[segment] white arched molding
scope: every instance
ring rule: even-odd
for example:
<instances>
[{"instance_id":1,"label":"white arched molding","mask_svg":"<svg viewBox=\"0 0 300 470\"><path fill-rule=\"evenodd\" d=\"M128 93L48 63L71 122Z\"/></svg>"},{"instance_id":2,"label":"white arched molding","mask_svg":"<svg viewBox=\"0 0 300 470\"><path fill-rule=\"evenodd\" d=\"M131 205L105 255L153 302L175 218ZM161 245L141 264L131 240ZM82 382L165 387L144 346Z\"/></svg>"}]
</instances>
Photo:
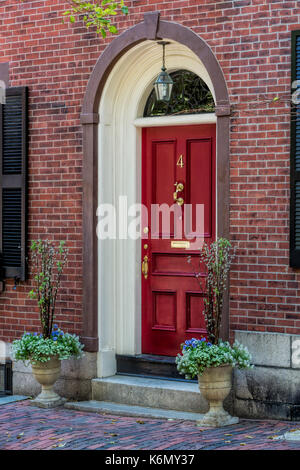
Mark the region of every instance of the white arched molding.
<instances>
[{"instance_id":1,"label":"white arched molding","mask_svg":"<svg viewBox=\"0 0 300 470\"><path fill-rule=\"evenodd\" d=\"M214 114L172 117L143 118L143 111L154 82L162 66L162 48L154 41L144 41L124 54L113 68L106 81L101 97L99 109L100 122L99 126L98 171L98 204L109 203L115 207L118 215L118 204L120 196L127 196L128 207L132 204L141 202L141 128L154 125L184 125L217 122ZM99 311L98 324L99 344L98 377L112 376L116 371L115 354L127 354L132 355L141 353L141 242L128 239L98 240L98 272L99 286L98 307ZM166 65L169 72L181 69L190 70L203 79L215 98L213 86L207 71L197 56L187 47L173 41L166 48Z\"/></svg>"}]
</instances>

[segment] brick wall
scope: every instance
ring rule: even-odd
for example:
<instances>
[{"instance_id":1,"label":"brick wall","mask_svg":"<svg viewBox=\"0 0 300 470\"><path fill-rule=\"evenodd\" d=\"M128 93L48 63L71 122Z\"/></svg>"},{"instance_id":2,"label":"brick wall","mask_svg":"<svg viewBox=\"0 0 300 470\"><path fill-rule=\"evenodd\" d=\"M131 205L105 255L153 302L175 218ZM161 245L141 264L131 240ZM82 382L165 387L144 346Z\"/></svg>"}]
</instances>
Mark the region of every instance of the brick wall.
<instances>
[{"instance_id":1,"label":"brick wall","mask_svg":"<svg viewBox=\"0 0 300 470\"><path fill-rule=\"evenodd\" d=\"M237 256L231 277L231 328L300 334L300 317L299 274L288 267L289 229L289 111L290 71L290 31L300 28L300 6L298 1L278 0L244 0L226 1L204 0L133 0L128 2L131 14L126 18L121 17L118 25L120 32L142 20L144 11L160 10L162 18L180 23L191 28L209 44L221 64L228 86L233 112L231 123L231 237L237 248ZM58 305L57 322L66 330L80 333L82 304L82 180L82 135L79 118L84 93L89 76L103 48L111 40L111 36L104 41L91 31L87 31L80 23L62 24L60 12L67 8L67 3L60 0L7 0L0 3L1 62L10 62L10 82L12 86L27 85L29 89L30 116L29 169L29 240L46 235L57 240L65 239L70 247L70 256ZM36 306L26 297L30 287L30 281L15 288L12 281L7 282L5 292L0 295L0 339L11 340L26 330L35 331L39 324Z\"/></svg>"}]
</instances>

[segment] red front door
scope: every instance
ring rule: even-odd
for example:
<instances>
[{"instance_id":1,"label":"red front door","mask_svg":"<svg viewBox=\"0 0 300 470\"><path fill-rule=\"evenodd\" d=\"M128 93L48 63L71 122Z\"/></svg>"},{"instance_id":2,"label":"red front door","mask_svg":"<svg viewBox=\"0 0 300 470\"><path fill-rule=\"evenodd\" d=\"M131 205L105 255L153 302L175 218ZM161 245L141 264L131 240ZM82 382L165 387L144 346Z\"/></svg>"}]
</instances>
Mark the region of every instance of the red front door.
<instances>
[{"instance_id":1,"label":"red front door","mask_svg":"<svg viewBox=\"0 0 300 470\"><path fill-rule=\"evenodd\" d=\"M205 334L205 323L203 313L203 296L199 291L199 285L193 274L193 266L199 266L198 257L199 251L185 233L184 222L188 217L188 208L193 217L193 225L186 225L195 232L198 238L203 237L207 243L215 237L215 125L199 125L193 126L150 128L143 129L142 169L142 201L148 210L148 227L144 222L142 245L141 249L143 265L142 284L142 353L173 356L180 352L180 343L193 337L200 337ZM153 210L163 204L181 208L181 215L170 216L170 229L162 221ZM200 233L196 229L196 204L204 206L204 217ZM192 258L192 265L186 261L189 254ZM180 223L182 231L180 235Z\"/></svg>"}]
</instances>

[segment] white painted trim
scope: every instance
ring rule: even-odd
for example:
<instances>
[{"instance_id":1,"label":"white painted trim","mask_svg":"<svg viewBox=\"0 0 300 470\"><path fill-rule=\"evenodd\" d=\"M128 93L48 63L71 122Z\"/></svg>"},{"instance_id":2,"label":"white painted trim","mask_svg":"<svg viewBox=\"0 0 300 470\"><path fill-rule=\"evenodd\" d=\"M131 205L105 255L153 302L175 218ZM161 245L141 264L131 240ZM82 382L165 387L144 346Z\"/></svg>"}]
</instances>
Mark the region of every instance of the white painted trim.
<instances>
[{"instance_id":1,"label":"white painted trim","mask_svg":"<svg viewBox=\"0 0 300 470\"><path fill-rule=\"evenodd\" d=\"M100 120L98 146L99 163L98 194L98 204L111 203L117 209L119 196L127 195L128 206L141 202L141 127L150 125L150 120L156 125L180 125L216 122L216 116L210 114L166 117L162 118L142 118L145 105L161 66L161 47L153 41L144 41L126 52L115 65L108 77L102 93L99 109ZM98 247L99 263L98 307L99 311L98 324L99 345L98 362L98 378L116 374L115 354L141 354L141 240L99 240ZM173 41L169 44L166 60L167 67L170 72L183 68L194 72L206 82L213 96L215 95L212 83L208 73L203 64L191 50L179 43Z\"/></svg>"},{"instance_id":2,"label":"white painted trim","mask_svg":"<svg viewBox=\"0 0 300 470\"><path fill-rule=\"evenodd\" d=\"M165 116L151 117L139 118L134 121L134 127L151 127L172 126L193 125L217 123L217 116L213 113L204 113L202 114L185 115L175 116Z\"/></svg>"}]
</instances>

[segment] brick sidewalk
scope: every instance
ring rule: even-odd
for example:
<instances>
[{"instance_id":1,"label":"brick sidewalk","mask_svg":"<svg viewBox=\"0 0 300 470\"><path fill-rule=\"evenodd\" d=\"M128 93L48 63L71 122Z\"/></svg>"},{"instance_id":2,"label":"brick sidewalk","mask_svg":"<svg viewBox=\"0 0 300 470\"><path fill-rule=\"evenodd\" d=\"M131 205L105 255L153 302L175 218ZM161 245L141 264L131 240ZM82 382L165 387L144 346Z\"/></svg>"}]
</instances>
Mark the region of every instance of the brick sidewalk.
<instances>
[{"instance_id":1,"label":"brick sidewalk","mask_svg":"<svg viewBox=\"0 0 300 470\"><path fill-rule=\"evenodd\" d=\"M53 410L43 410L32 406L26 401L0 406L0 449L5 450L74 450L80 449L119 450L211 450L219 449L238 450L300 450L300 442L275 441L270 438L275 435L280 435L292 429L300 429L300 423L272 421L257 421L243 420L237 425L216 429L204 430L197 427L191 422L125 417L80 412L61 408Z\"/></svg>"}]
</instances>

